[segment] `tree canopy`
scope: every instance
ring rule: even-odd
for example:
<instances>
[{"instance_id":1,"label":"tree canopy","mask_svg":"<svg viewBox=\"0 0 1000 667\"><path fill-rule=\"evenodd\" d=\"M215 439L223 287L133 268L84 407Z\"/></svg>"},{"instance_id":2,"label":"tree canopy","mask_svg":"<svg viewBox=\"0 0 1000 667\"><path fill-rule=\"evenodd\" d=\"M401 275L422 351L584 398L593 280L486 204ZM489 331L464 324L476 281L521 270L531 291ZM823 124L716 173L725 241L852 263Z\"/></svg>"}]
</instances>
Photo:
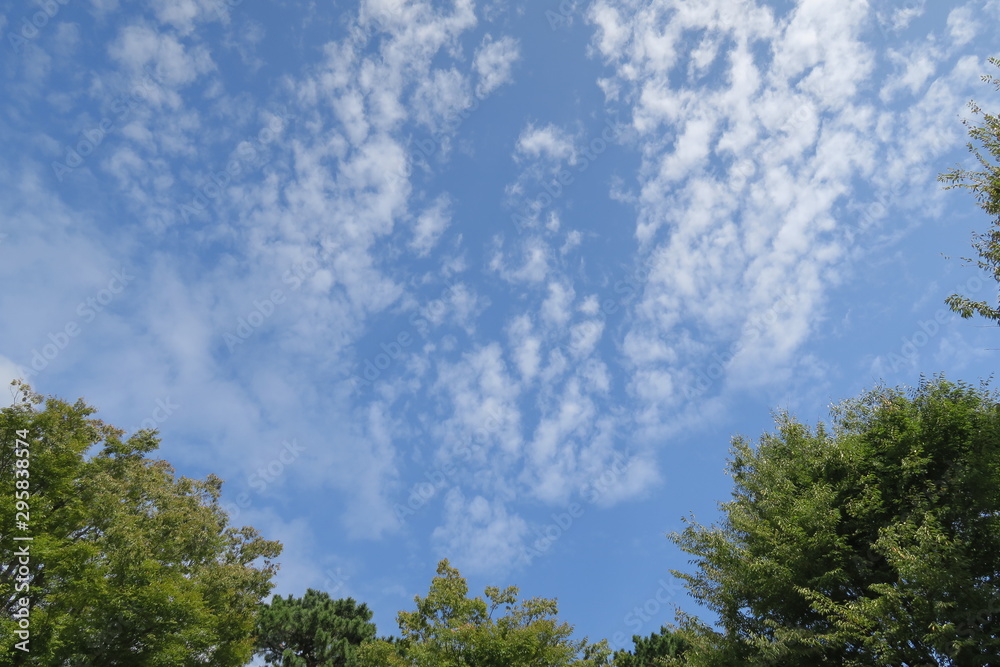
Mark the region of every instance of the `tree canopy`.
<instances>
[{"instance_id":1,"label":"tree canopy","mask_svg":"<svg viewBox=\"0 0 1000 667\"><path fill-rule=\"evenodd\" d=\"M616 651L614 655L614 667L662 667L686 664L685 656L691 645L688 639L680 632L668 626L662 626L659 632L653 633L646 638L635 634L632 638L635 648L631 651Z\"/></svg>"},{"instance_id":2,"label":"tree canopy","mask_svg":"<svg viewBox=\"0 0 1000 667\"><path fill-rule=\"evenodd\" d=\"M93 417L95 410L81 400L72 405L52 397L44 400L23 385L24 400L0 411L0 541L5 547L0 565L0 665L236 666L245 664L253 652L252 632L258 605L270 589L280 544L262 539L254 529L232 527L218 503L222 481L213 475L204 480L177 477L168 463L147 457L160 444L154 432L142 431L125 440L122 431ZM29 542L15 542L15 481L28 481L30 515L27 529L16 534L34 538ZM11 616L23 598L30 599L30 653L15 648L17 622ZM8 545L30 545L27 572ZM29 462L25 468L15 466L16 457ZM15 478L15 469L28 472Z\"/></svg>"},{"instance_id":3,"label":"tree canopy","mask_svg":"<svg viewBox=\"0 0 1000 667\"><path fill-rule=\"evenodd\" d=\"M361 664L370 667L402 666L423 667L456 667L470 665L478 667L559 667L573 665L584 667L607 665L610 651L604 641L595 644L571 639L573 627L557 620L556 600L540 598L519 601L517 587L485 588L486 601L479 597L468 599L468 583L447 560L441 560L427 597L415 597L416 610L397 614L402 637L395 641L382 639L367 643L360 650ZM496 615L502 607L503 615Z\"/></svg>"},{"instance_id":4,"label":"tree canopy","mask_svg":"<svg viewBox=\"0 0 1000 667\"><path fill-rule=\"evenodd\" d=\"M275 595L272 602L261 607L257 623L257 648L268 664L284 667L353 667L357 665L356 650L361 642L375 638L376 626L370 622L373 614L365 604L358 604L351 598L334 600L325 592L309 589L301 599L290 595L285 599Z\"/></svg>"},{"instance_id":5,"label":"tree canopy","mask_svg":"<svg viewBox=\"0 0 1000 667\"><path fill-rule=\"evenodd\" d=\"M981 120L966 119L962 121L967 127L971 141L967 145L982 169L976 170L954 169L939 176L939 180L948 183L947 188L963 188L971 191L982 209L993 218L991 229L984 233L976 233L973 237L973 246L979 255L978 259L964 258L966 262L974 263L1000 283L1000 117L994 114L985 113L976 102L971 102L970 107L974 117ZM947 298L946 303L965 319L977 314L1000 324L1000 302L992 304L955 294ZM1000 78L992 75L983 75L983 81L992 85L1000 92ZM989 63L1000 68L1000 58L990 58Z\"/></svg>"},{"instance_id":6,"label":"tree canopy","mask_svg":"<svg viewBox=\"0 0 1000 667\"><path fill-rule=\"evenodd\" d=\"M700 646L686 657L695 665L986 665L1000 653L1000 411L995 392L937 379L923 381L915 391L879 388L841 404L832 412L832 426L808 427L784 413L777 416L777 430L752 443L742 437L734 439L729 470L736 484L732 500L722 505L722 525L705 527L692 522L672 539L694 557L695 573L674 573L685 579L692 595L718 615L722 633L692 618L685 618L686 628L697 635Z\"/></svg>"}]
</instances>

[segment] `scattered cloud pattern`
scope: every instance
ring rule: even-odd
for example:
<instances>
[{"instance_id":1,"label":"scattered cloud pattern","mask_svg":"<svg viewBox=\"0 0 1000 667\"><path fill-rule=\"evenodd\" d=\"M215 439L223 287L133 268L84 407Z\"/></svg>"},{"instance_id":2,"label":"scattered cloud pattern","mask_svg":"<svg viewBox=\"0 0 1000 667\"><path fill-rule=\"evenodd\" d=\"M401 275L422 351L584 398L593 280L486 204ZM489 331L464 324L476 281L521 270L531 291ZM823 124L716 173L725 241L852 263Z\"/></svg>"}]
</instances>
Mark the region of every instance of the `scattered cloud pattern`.
<instances>
[{"instance_id":1,"label":"scattered cloud pattern","mask_svg":"<svg viewBox=\"0 0 1000 667\"><path fill-rule=\"evenodd\" d=\"M725 437L764 406L791 406L811 415L877 377L896 383L935 370L974 374L987 355L975 329L959 327L939 303L957 288L988 291L989 286L938 261L943 242L962 250L949 215L975 228L973 206L939 190L934 176L963 159L966 101L989 94L978 82L996 45L997 1L958 3L890 2L607 0L566 3L382 0L272 8L225 0L160 0L140 6L106 0L23 5L0 1L4 98L0 118L0 275L0 379L24 376L40 391L87 398L119 425L155 424L164 436L163 454L187 474L220 473L233 514L286 543L281 589L318 585L335 567L370 574L404 550L394 567L414 569L446 555L476 577L504 576L537 568L539 536L556 514L577 503L590 530L564 531L581 555L599 549L620 511L655 506L667 522L691 509L682 502L720 467L694 473L697 456L725 457ZM378 588L351 594L397 599L403 575L386 574ZM292 438L302 449L275 474L266 472ZM636 554L648 571L665 571L666 561Z\"/></svg>"}]
</instances>

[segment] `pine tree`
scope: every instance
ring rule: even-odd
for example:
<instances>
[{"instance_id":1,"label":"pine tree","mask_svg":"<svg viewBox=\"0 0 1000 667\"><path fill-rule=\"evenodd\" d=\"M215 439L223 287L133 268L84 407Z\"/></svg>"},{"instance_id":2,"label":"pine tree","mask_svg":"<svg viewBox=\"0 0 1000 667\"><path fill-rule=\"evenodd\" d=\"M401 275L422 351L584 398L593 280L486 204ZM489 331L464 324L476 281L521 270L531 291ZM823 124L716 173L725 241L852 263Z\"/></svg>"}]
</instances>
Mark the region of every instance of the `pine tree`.
<instances>
[{"instance_id":1,"label":"pine tree","mask_svg":"<svg viewBox=\"0 0 1000 667\"><path fill-rule=\"evenodd\" d=\"M284 667L354 667L356 663L356 647L375 636L376 628L370 621L373 615L366 604L358 604L351 598L334 600L325 592L309 589L302 598L275 596L270 604L264 604L258 616L257 633L258 653L263 655L267 663Z\"/></svg>"}]
</instances>

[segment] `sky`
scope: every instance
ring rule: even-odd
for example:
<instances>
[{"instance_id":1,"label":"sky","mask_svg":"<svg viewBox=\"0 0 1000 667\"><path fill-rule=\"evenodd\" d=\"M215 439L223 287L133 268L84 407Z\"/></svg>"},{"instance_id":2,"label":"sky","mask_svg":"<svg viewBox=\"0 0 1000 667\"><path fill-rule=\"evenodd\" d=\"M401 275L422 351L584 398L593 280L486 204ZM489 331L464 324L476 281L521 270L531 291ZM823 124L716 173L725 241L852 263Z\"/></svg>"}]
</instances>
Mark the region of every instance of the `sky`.
<instances>
[{"instance_id":1,"label":"sky","mask_svg":"<svg viewBox=\"0 0 1000 667\"><path fill-rule=\"evenodd\" d=\"M997 94L980 80L1000 46L1000 2L681 0L385 0L255 3L238 0L45 0L0 2L0 381L21 377L43 394L87 399L106 421L128 430L159 429L162 456L188 477L222 476L223 501L235 525L251 525L284 545L275 593L300 595L312 587L369 604L381 635L397 632L394 615L426 592L439 559L449 558L479 594L486 585L519 585L524 596L558 597L561 618L618 648L674 619L674 608L703 613L668 571L692 567L666 536L688 517L710 525L732 489L725 468L731 437L768 432L774 410L787 410L810 424L827 418L829 406L877 385L915 385L923 373L975 381L994 372L996 331L949 313L943 299L956 292L992 300L997 288L958 259L971 254L970 235L990 223L967 192L942 190L936 174L971 163L963 124L971 98L995 106Z\"/></svg>"}]
</instances>

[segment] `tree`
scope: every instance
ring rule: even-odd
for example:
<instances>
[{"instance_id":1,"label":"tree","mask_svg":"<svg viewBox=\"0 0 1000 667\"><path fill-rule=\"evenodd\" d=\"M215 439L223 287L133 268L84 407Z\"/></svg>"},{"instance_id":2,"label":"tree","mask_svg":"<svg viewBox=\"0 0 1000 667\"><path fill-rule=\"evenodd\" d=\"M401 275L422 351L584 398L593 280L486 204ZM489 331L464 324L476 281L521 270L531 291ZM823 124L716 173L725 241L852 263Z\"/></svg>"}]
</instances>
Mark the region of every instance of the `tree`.
<instances>
[{"instance_id":1,"label":"tree","mask_svg":"<svg viewBox=\"0 0 1000 667\"><path fill-rule=\"evenodd\" d=\"M124 432L90 416L96 411L81 400L72 405L55 398L43 399L21 384L22 400L0 411L0 599L0 665L236 666L245 664L252 655L254 619L261 600L269 591L280 544L262 539L252 527L232 528L218 502L222 481L213 475L204 480L177 477L167 462L146 458L160 443L153 431L142 431L123 441ZM29 653L15 647L19 620L29 624ZM30 601L26 619L12 618L25 615L23 601ZM15 555L26 543L29 555ZM32 541L14 541L14 537L32 537ZM15 490L29 493L15 498ZM26 508L27 517L15 515ZM15 517L28 525L18 527Z\"/></svg>"},{"instance_id":2,"label":"tree","mask_svg":"<svg viewBox=\"0 0 1000 667\"><path fill-rule=\"evenodd\" d=\"M557 667L565 666L594 667L608 664L609 650L605 641L589 645L586 639L575 641L571 639L573 627L557 620L557 604L555 600L540 598L518 601L518 589L512 586L504 589L489 587L484 590L488 602L478 597L469 600L466 580L445 560L441 560L426 598L415 597L416 611L397 614L401 635L398 641L382 639L364 644L360 649L361 665L373 667L455 667L473 665L477 667ZM498 618L493 617L502 606L506 613Z\"/></svg>"},{"instance_id":3,"label":"tree","mask_svg":"<svg viewBox=\"0 0 1000 667\"><path fill-rule=\"evenodd\" d=\"M980 259L962 258L969 263L975 262L979 268L990 273L1000 284L1000 117L986 113L974 102L970 102L970 108L975 116L983 118L979 124L963 119L972 140L967 146L983 169L972 171L956 168L937 177L947 184L946 189L965 188L973 193L979 205L993 219L991 231L973 234L973 245ZM946 301L950 308L966 319L976 314L1000 324L1000 303L996 307L985 301L977 301L954 293ZM1000 91L1000 78L985 74L982 79ZM989 63L1000 68L1000 59L990 58Z\"/></svg>"},{"instance_id":4,"label":"tree","mask_svg":"<svg viewBox=\"0 0 1000 667\"><path fill-rule=\"evenodd\" d=\"M302 598L293 598L290 594L285 600L276 595L270 605L265 604L259 614L257 624L257 651L264 656L267 663L284 667L356 667L356 649L362 642L375 638L376 626L370 622L373 614L365 604L358 605L352 598L333 600L324 592L308 589Z\"/></svg>"},{"instance_id":5,"label":"tree","mask_svg":"<svg viewBox=\"0 0 1000 667\"><path fill-rule=\"evenodd\" d=\"M690 642L684 635L668 626L663 626L658 633L653 633L648 637L633 635L634 651L619 650L614 655L614 667L660 667L672 665L685 665L684 656L691 646Z\"/></svg>"},{"instance_id":6,"label":"tree","mask_svg":"<svg viewBox=\"0 0 1000 667\"><path fill-rule=\"evenodd\" d=\"M680 573L692 595L718 615L720 632L691 617L681 617L684 627L699 637L686 656L691 665L993 665L1000 648L1000 410L995 392L935 378L908 392L880 387L833 409L833 426L810 428L781 413L775 433L765 434L756 445L735 437L729 469L735 483L732 501L722 504L722 525L705 527L692 522L672 540L694 557L695 574Z\"/></svg>"}]
</instances>

